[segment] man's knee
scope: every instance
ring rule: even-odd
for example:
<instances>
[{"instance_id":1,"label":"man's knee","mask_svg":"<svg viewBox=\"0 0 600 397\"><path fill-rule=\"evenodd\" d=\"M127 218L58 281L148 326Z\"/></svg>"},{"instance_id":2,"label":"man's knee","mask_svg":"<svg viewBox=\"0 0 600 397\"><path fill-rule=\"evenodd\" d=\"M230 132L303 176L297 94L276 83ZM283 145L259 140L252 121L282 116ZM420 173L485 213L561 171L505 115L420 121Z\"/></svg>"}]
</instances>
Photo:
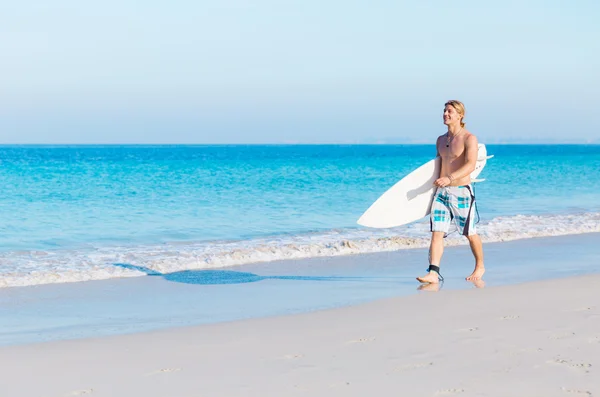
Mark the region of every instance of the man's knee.
<instances>
[{"instance_id":1,"label":"man's knee","mask_svg":"<svg viewBox=\"0 0 600 397\"><path fill-rule=\"evenodd\" d=\"M480 240L480 238L478 234L472 234L465 236L469 241L470 242L479 242Z\"/></svg>"},{"instance_id":2,"label":"man's knee","mask_svg":"<svg viewBox=\"0 0 600 397\"><path fill-rule=\"evenodd\" d=\"M432 241L438 242L443 241L445 233L446 232L434 231L432 233Z\"/></svg>"}]
</instances>

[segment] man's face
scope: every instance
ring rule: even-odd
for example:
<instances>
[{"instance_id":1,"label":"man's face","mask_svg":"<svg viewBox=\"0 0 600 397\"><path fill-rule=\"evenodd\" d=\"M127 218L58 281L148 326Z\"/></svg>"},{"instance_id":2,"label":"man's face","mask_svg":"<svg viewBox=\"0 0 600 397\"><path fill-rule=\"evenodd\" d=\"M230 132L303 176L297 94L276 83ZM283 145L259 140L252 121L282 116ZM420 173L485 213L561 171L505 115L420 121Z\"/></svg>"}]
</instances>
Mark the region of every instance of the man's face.
<instances>
[{"instance_id":1,"label":"man's face","mask_svg":"<svg viewBox=\"0 0 600 397\"><path fill-rule=\"evenodd\" d=\"M461 120L461 116L452 105L446 105L444 109L443 116L443 121L445 125L448 125L455 124Z\"/></svg>"}]
</instances>

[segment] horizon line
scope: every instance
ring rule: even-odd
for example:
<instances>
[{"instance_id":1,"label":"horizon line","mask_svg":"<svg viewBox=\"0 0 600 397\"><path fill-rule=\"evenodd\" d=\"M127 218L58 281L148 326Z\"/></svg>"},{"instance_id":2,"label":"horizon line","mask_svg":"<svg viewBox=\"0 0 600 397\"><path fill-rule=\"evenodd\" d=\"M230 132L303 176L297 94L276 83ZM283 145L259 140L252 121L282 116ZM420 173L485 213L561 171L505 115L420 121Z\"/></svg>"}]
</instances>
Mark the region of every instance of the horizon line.
<instances>
[{"instance_id":1,"label":"horizon line","mask_svg":"<svg viewBox=\"0 0 600 397\"><path fill-rule=\"evenodd\" d=\"M78 143L74 142L68 143L64 142L58 143L0 143L0 147L13 146L397 146L401 145L410 146L435 145L435 143L421 142L390 142L386 143L336 142L316 143L312 142L276 142L254 143L235 142L233 143L170 143L165 142L137 143L133 142L127 143L120 143L116 142L108 143ZM479 142L488 145L552 145L600 145L600 141L596 141L589 142L546 142L542 141L518 142L493 142L489 143Z\"/></svg>"}]
</instances>

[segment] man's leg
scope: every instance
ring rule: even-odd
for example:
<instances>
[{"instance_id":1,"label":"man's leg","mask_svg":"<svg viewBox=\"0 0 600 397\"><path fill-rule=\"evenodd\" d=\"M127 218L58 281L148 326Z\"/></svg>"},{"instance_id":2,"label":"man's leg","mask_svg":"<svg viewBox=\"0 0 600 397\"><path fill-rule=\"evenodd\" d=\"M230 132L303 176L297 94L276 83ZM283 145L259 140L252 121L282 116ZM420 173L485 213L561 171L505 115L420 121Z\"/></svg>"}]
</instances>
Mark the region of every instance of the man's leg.
<instances>
[{"instance_id":1,"label":"man's leg","mask_svg":"<svg viewBox=\"0 0 600 397\"><path fill-rule=\"evenodd\" d=\"M476 281L481 279L485 271L484 262L484 258L482 245L481 238L476 234L472 235L466 236L469 241L471 250L475 258L475 268L472 274L465 279L471 281Z\"/></svg>"},{"instance_id":2,"label":"man's leg","mask_svg":"<svg viewBox=\"0 0 600 397\"><path fill-rule=\"evenodd\" d=\"M485 271L484 264L483 251L481 239L477 233L476 228L475 217L476 205L475 198L469 185L464 188L459 190L460 193L457 197L456 207L452 209L456 211L455 217L459 231L466 236L469 241L471 250L475 258L475 268L471 275L465 278L469 281L480 281Z\"/></svg>"},{"instance_id":3,"label":"man's leg","mask_svg":"<svg viewBox=\"0 0 600 397\"><path fill-rule=\"evenodd\" d=\"M444 248L443 241L445 232L434 231L432 234L429 252L429 259L430 265L434 265L439 267L443 253ZM434 271L430 271L427 275L421 277L417 277L417 280L423 283L439 283L439 279L438 274Z\"/></svg>"}]
</instances>

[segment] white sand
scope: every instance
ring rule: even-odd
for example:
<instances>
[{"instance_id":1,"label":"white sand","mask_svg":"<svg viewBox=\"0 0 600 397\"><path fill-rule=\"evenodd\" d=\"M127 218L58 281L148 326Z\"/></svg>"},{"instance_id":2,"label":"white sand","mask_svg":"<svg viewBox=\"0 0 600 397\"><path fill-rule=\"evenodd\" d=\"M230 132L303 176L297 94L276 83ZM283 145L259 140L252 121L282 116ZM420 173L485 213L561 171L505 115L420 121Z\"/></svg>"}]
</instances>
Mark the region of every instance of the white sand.
<instances>
[{"instance_id":1,"label":"white sand","mask_svg":"<svg viewBox=\"0 0 600 397\"><path fill-rule=\"evenodd\" d=\"M209 396L421 396L451 395L472 396L600 396L600 275L499 287L456 291L424 292L413 296L383 300L358 306L290 316L168 330L140 334L0 348L0 397L51 397L84 395L113 397L128 396L194 397Z\"/></svg>"}]
</instances>

